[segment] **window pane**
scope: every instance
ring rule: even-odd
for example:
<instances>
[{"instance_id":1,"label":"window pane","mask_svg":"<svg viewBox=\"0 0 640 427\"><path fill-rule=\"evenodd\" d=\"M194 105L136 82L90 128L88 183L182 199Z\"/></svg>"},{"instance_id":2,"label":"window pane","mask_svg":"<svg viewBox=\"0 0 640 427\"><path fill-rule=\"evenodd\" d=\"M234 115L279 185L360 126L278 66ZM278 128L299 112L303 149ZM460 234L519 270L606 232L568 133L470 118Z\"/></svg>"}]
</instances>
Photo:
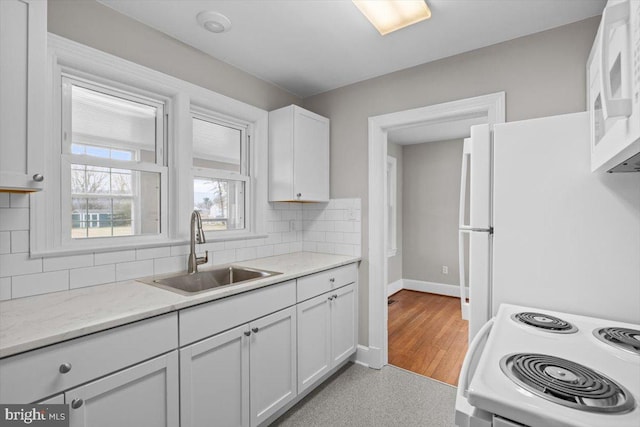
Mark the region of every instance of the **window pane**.
<instances>
[{"instance_id":1,"label":"window pane","mask_svg":"<svg viewBox=\"0 0 640 427\"><path fill-rule=\"evenodd\" d=\"M244 202L245 196L244 181L228 180L209 178L194 178L194 209L200 211L204 230L209 231L236 230L245 228L245 206Z\"/></svg>"},{"instance_id":2,"label":"window pane","mask_svg":"<svg viewBox=\"0 0 640 427\"><path fill-rule=\"evenodd\" d=\"M73 85L71 93L71 116L72 130L71 153L103 158L130 161L146 161L155 162L156 142L156 122L157 108L152 106Z\"/></svg>"},{"instance_id":3,"label":"window pane","mask_svg":"<svg viewBox=\"0 0 640 427\"><path fill-rule=\"evenodd\" d=\"M88 166L73 164L71 172L72 211L71 216L71 238L78 238L142 235L160 234L160 173Z\"/></svg>"},{"instance_id":4,"label":"window pane","mask_svg":"<svg viewBox=\"0 0 640 427\"><path fill-rule=\"evenodd\" d=\"M242 132L238 129L233 128L195 118L193 118L193 166L198 167L230 171L241 173L241 144Z\"/></svg>"}]
</instances>

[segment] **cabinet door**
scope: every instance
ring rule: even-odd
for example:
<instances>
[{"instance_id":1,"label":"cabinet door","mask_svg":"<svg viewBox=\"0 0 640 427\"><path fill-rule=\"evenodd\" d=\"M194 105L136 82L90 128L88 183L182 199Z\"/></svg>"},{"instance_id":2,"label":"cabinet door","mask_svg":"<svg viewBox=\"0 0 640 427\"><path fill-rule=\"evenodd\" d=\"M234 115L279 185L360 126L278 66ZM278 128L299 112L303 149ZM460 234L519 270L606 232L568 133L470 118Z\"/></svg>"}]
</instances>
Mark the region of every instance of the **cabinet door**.
<instances>
[{"instance_id":1,"label":"cabinet door","mask_svg":"<svg viewBox=\"0 0 640 427\"><path fill-rule=\"evenodd\" d=\"M44 139L44 102L42 98L45 94L46 45L47 25L47 2L38 0L1 0L0 5L0 69L0 189L23 191L33 191L42 189L42 182L34 180L34 175L42 174Z\"/></svg>"},{"instance_id":2,"label":"cabinet door","mask_svg":"<svg viewBox=\"0 0 640 427\"><path fill-rule=\"evenodd\" d=\"M331 333L332 341L331 350L332 366L335 366L345 360L356 351L357 339L357 301L355 284L350 284L334 291L331 295L335 295L331 302Z\"/></svg>"},{"instance_id":3,"label":"cabinet door","mask_svg":"<svg viewBox=\"0 0 640 427\"><path fill-rule=\"evenodd\" d=\"M250 389L251 426L255 427L297 396L296 367L296 307L290 307L250 323L251 331L250 342Z\"/></svg>"},{"instance_id":4,"label":"cabinet door","mask_svg":"<svg viewBox=\"0 0 640 427\"><path fill-rule=\"evenodd\" d=\"M102 427L125 426L148 427L179 427L178 404L178 352L174 351L167 354L71 390L65 394L65 401L71 404L70 413L70 427Z\"/></svg>"},{"instance_id":5,"label":"cabinet door","mask_svg":"<svg viewBox=\"0 0 640 427\"><path fill-rule=\"evenodd\" d=\"M56 395L41 401L35 403L38 404L43 404L41 405L50 404L64 404L64 394L63 393Z\"/></svg>"},{"instance_id":6,"label":"cabinet door","mask_svg":"<svg viewBox=\"0 0 640 427\"><path fill-rule=\"evenodd\" d=\"M180 391L181 427L249 426L249 338L244 333L249 330L249 325L243 325L180 350Z\"/></svg>"},{"instance_id":7,"label":"cabinet door","mask_svg":"<svg viewBox=\"0 0 640 427\"><path fill-rule=\"evenodd\" d=\"M329 201L329 120L300 108L295 108L294 129L294 200L317 201Z\"/></svg>"},{"instance_id":8,"label":"cabinet door","mask_svg":"<svg viewBox=\"0 0 640 427\"><path fill-rule=\"evenodd\" d=\"M330 310L331 293L325 293L297 305L298 367L298 393L302 392L331 369L331 333Z\"/></svg>"}]
</instances>

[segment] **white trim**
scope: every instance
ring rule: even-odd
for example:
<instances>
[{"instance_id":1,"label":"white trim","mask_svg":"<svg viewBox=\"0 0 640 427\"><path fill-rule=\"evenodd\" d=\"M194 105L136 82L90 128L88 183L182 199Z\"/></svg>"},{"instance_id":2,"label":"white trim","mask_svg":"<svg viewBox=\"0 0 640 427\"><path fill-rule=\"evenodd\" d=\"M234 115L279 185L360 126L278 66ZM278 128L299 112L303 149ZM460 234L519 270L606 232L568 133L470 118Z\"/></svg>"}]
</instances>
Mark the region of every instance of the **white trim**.
<instances>
[{"instance_id":1,"label":"white trim","mask_svg":"<svg viewBox=\"0 0 640 427\"><path fill-rule=\"evenodd\" d=\"M397 187L397 159L391 156L387 156L387 178L386 183L389 194L387 198L387 205L390 209L391 213L390 229L388 231L390 237L389 238L387 252L387 257L391 257L397 255L397 193L396 195Z\"/></svg>"},{"instance_id":2,"label":"white trim","mask_svg":"<svg viewBox=\"0 0 640 427\"><path fill-rule=\"evenodd\" d=\"M441 295L450 296L458 298L460 297L460 289L458 285L445 284L441 283L408 279L403 279L403 289L424 292ZM469 293L468 288L465 288L465 295L468 299Z\"/></svg>"},{"instance_id":3,"label":"white trim","mask_svg":"<svg viewBox=\"0 0 640 427\"><path fill-rule=\"evenodd\" d=\"M387 297L388 297L398 292L403 289L404 289L404 280L400 279L396 281L388 284L387 287Z\"/></svg>"},{"instance_id":4,"label":"white trim","mask_svg":"<svg viewBox=\"0 0 640 427\"><path fill-rule=\"evenodd\" d=\"M369 347L368 347L361 345L357 345L357 350L355 354L355 358L354 363L367 367L370 367L369 360L370 355L369 352Z\"/></svg>"},{"instance_id":5,"label":"white trim","mask_svg":"<svg viewBox=\"0 0 640 427\"><path fill-rule=\"evenodd\" d=\"M371 366L379 368L388 362L387 323L387 272L386 242L388 238L386 230L386 193L385 178L387 150L387 131L392 128L423 123L441 123L471 117L486 117L488 124L505 123L505 92L499 92L492 94L403 111L368 118L368 192L369 204L368 208L369 218L368 226L369 246L368 254L369 278L369 317L368 340L370 347L381 349L380 353L372 357Z\"/></svg>"},{"instance_id":6,"label":"white trim","mask_svg":"<svg viewBox=\"0 0 640 427\"><path fill-rule=\"evenodd\" d=\"M165 114L172 116L166 137L171 141L190 141L191 111L193 106L206 109L239 122L244 122L253 127L249 150L250 159L252 191L249 197L253 206L250 231L255 235L265 235L264 213L267 207L267 174L268 112L264 110L157 71L49 33L48 41L47 92L39 95L45 98L48 131L44 158L59 158L61 127L59 121L60 77L62 69L72 69L78 78L89 77L97 83L106 82L115 82L170 99ZM170 203L162 215L169 216L168 226L163 228L169 234L160 242L148 243L154 246L169 245L177 240L188 239L189 224L193 195L188 189L192 186L191 171L191 144L170 143L168 148L169 180L168 187ZM30 214L31 227L30 238L31 257L53 253L59 248L61 253L73 253L73 249L60 248L61 224L50 221L46 214L47 210L60 211L60 200L51 200L52 187L60 185L59 167L46 161L43 175L47 177L47 190L32 196ZM120 244L107 247L102 246L84 249L94 251L110 251L120 249Z\"/></svg>"}]
</instances>

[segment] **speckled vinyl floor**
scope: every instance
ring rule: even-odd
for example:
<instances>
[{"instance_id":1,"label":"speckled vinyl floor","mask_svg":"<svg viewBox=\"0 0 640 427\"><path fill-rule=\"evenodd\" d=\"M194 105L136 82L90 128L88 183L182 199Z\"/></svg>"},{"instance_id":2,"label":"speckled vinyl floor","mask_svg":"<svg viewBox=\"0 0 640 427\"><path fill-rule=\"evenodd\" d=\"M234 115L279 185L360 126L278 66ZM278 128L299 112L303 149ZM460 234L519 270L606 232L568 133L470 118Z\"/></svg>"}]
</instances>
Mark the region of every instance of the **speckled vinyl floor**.
<instances>
[{"instance_id":1,"label":"speckled vinyl floor","mask_svg":"<svg viewBox=\"0 0 640 427\"><path fill-rule=\"evenodd\" d=\"M354 364L349 364L316 389L272 424L272 426L321 427L358 426L367 427L371 426L390 427L400 426L449 427L454 426L454 412L456 388L392 366L386 366L379 371Z\"/></svg>"}]
</instances>

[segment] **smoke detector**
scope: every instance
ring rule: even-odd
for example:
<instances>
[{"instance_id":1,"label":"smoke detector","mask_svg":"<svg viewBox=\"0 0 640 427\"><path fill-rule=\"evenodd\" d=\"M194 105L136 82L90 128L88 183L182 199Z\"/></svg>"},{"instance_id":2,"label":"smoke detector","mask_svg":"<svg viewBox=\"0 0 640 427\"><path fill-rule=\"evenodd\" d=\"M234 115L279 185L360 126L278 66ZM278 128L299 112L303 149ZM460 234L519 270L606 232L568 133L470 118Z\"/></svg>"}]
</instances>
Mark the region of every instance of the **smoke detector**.
<instances>
[{"instance_id":1,"label":"smoke detector","mask_svg":"<svg viewBox=\"0 0 640 427\"><path fill-rule=\"evenodd\" d=\"M215 33L223 33L231 29L231 22L228 17L220 13L212 11L203 11L197 14L197 21L200 26L209 31Z\"/></svg>"}]
</instances>

